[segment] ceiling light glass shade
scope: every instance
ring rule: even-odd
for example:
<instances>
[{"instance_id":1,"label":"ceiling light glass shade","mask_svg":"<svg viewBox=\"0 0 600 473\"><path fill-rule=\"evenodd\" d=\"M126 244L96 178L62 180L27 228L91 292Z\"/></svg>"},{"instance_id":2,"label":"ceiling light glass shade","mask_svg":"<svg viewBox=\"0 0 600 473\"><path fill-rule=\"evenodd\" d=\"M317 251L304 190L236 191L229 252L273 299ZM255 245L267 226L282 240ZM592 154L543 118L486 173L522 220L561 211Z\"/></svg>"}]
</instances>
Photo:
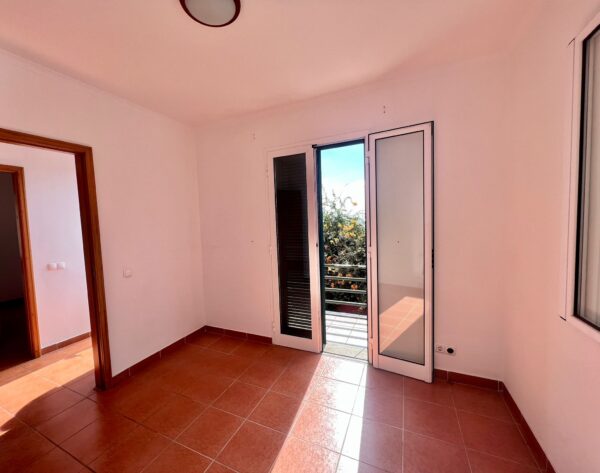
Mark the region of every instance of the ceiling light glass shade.
<instances>
[{"instance_id":1,"label":"ceiling light glass shade","mask_svg":"<svg viewBox=\"0 0 600 473\"><path fill-rule=\"evenodd\" d=\"M225 26L232 23L238 17L240 10L240 0L180 0L181 5L188 15L196 21L207 26L218 27Z\"/></svg>"}]
</instances>

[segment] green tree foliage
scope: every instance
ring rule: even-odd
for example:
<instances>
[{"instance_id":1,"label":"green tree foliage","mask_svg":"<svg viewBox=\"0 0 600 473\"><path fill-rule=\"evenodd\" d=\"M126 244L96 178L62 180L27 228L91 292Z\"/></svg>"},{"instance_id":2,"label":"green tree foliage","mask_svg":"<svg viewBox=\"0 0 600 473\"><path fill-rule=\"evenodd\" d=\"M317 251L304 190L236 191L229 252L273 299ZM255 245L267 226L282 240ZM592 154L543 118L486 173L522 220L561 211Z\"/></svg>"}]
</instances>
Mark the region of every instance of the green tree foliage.
<instances>
[{"instance_id":1,"label":"green tree foliage","mask_svg":"<svg viewBox=\"0 0 600 473\"><path fill-rule=\"evenodd\" d=\"M362 281L354 281L347 279L331 279L335 278L366 278L366 233L364 213L356 210L356 203L349 197L338 196L334 193L324 196L322 205L323 219L324 256L326 265L349 265L364 266L360 268L353 268L330 266L326 266L326 287L331 288L361 290L366 289L366 283ZM366 302L366 296L361 294L328 291L327 299L339 301L342 305L344 301ZM339 310L333 304L329 304L328 309ZM357 312L365 312L365 309L356 309ZM349 310L347 306L344 310Z\"/></svg>"},{"instance_id":2,"label":"green tree foliage","mask_svg":"<svg viewBox=\"0 0 600 473\"><path fill-rule=\"evenodd\" d=\"M366 265L366 235L364 214L355 210L356 203L349 197L341 197L332 192L331 196L325 195L323 201L323 225L324 247L326 263Z\"/></svg>"}]
</instances>

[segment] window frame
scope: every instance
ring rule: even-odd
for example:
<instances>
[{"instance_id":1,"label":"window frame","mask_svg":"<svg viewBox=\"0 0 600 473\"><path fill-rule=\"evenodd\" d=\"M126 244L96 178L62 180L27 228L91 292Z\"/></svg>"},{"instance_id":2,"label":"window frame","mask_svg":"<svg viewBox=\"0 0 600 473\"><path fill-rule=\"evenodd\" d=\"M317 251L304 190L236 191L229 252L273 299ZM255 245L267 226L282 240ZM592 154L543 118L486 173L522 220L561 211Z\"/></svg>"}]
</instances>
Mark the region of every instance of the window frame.
<instances>
[{"instance_id":1,"label":"window frame","mask_svg":"<svg viewBox=\"0 0 600 473\"><path fill-rule=\"evenodd\" d=\"M576 310L579 273L578 259L579 255L581 182L580 169L584 158L583 125L584 101L586 97L584 88L585 80L585 41L600 29L600 13L567 45L571 67L569 81L569 95L570 119L569 124L568 157L565 161L566 191L567 196L563 212L566 216L568 223L563 240L563 258L562 285L565 289L561 296L561 304L560 317L598 342L600 342L600 327L579 315Z\"/></svg>"}]
</instances>

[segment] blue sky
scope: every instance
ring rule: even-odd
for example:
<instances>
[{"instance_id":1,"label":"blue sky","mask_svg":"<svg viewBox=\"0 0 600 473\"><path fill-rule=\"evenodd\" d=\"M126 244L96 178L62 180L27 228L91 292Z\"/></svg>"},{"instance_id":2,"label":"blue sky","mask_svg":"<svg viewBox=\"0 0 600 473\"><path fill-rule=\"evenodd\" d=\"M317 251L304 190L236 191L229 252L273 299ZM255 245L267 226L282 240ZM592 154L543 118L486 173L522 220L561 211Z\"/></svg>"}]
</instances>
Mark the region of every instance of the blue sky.
<instances>
[{"instance_id":1,"label":"blue sky","mask_svg":"<svg viewBox=\"0 0 600 473\"><path fill-rule=\"evenodd\" d=\"M349 196L357 205L353 208L357 211L363 213L365 208L364 165L364 145L361 143L352 145L327 149L321 151L321 167L322 189L323 195L330 195L334 192L339 196Z\"/></svg>"}]
</instances>

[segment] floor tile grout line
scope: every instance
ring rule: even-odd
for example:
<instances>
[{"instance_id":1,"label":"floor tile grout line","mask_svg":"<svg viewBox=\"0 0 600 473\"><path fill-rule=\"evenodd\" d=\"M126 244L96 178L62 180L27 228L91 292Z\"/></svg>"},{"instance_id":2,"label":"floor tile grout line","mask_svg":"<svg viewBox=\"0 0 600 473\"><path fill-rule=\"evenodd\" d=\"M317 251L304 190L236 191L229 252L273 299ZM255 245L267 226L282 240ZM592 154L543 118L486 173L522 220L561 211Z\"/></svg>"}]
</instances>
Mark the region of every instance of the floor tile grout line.
<instances>
[{"instance_id":1,"label":"floor tile grout line","mask_svg":"<svg viewBox=\"0 0 600 473\"><path fill-rule=\"evenodd\" d=\"M240 418L242 421L240 425L216 455L212 462L214 463L218 457L225 449L242 427L246 421L251 422L249 418L269 392L272 390L266 389L264 394L248 415L247 417L243 417L224 410L214 406L215 403L233 383L227 387L220 396L209 404L206 408L212 408ZM188 425L183 431L179 433L175 439L178 443L179 438L181 437L206 410L205 408L202 413L197 416L195 420ZM282 371L273 383L273 386L283 374L292 361L288 359ZM260 424L252 422L263 427L267 427ZM249 366L242 372L244 372L251 366ZM273 429L269 429L280 433L282 433Z\"/></svg>"},{"instance_id":2,"label":"floor tile grout line","mask_svg":"<svg viewBox=\"0 0 600 473\"><path fill-rule=\"evenodd\" d=\"M451 398L452 400L454 413L461 436L463 449L466 457L468 467L470 472L473 473L473 470L469 456L467 448L466 441L460 420L458 413L458 409L457 409L453 391L451 389Z\"/></svg>"},{"instance_id":3,"label":"floor tile grout line","mask_svg":"<svg viewBox=\"0 0 600 473\"><path fill-rule=\"evenodd\" d=\"M257 407L262 401L265 397L269 391L267 389L263 396L251 411L246 418L245 417L240 425L224 445L216 455L215 457L215 461L227 447L233 439L241 429L245 423L249 421L249 418L256 409ZM282 376L285 371L285 368L280 374L275 381L276 383L278 379ZM291 360L286 364L286 370L289 366ZM273 462L278 458L276 457ZM285 441L286 436L283 441ZM256 424L259 425L261 424ZM270 429L273 430L275 429Z\"/></svg>"},{"instance_id":4,"label":"floor tile grout line","mask_svg":"<svg viewBox=\"0 0 600 473\"><path fill-rule=\"evenodd\" d=\"M533 467L531 466L509 458L504 457L484 451L479 450L472 448L467 447L467 451L469 451L481 454L487 456L510 463L524 467L528 468L533 471L541 471L537 466Z\"/></svg>"}]
</instances>

